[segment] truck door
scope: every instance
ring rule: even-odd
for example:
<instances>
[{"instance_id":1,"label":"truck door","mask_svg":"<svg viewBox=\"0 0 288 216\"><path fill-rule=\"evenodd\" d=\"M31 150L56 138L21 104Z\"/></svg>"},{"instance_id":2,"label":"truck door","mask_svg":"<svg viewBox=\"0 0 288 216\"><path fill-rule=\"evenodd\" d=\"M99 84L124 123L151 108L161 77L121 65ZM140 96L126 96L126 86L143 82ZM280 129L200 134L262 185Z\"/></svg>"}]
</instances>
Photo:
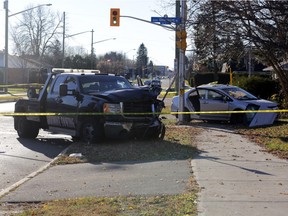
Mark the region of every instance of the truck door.
<instances>
[{"instance_id":1,"label":"truck door","mask_svg":"<svg viewBox=\"0 0 288 216\"><path fill-rule=\"evenodd\" d=\"M79 91L76 78L72 76L67 76L66 80L64 81L65 85L66 83L68 88L68 92L66 96L59 97L59 105L63 113L64 112L66 113L64 114L71 113L71 115L66 115L60 116L60 120L62 128L71 129L75 129L76 127L75 125L77 116L78 108L78 104L79 102L76 97L75 92L79 92Z\"/></svg>"},{"instance_id":2,"label":"truck door","mask_svg":"<svg viewBox=\"0 0 288 216\"><path fill-rule=\"evenodd\" d=\"M62 75L64 76L56 76L55 80L50 89L48 92L47 98L46 101L46 112L51 113L57 113L62 112L61 109L61 100L59 97L59 87L61 83L64 83L66 76ZM47 122L49 127L61 127L61 123L60 118L58 115L48 115L47 118Z\"/></svg>"},{"instance_id":3,"label":"truck door","mask_svg":"<svg viewBox=\"0 0 288 216\"><path fill-rule=\"evenodd\" d=\"M77 85L76 80L73 76L66 75L62 75L57 77L47 97L47 107L46 111L52 113L63 113L66 115L57 115L47 116L47 121L49 126L70 129L74 129L75 127L75 122L76 114L78 106L78 102L75 97L74 93L77 89ZM63 83L67 84L68 88L68 94L65 96L60 96L59 90L60 84L62 84ZM71 113L71 116L66 114Z\"/></svg>"}]
</instances>

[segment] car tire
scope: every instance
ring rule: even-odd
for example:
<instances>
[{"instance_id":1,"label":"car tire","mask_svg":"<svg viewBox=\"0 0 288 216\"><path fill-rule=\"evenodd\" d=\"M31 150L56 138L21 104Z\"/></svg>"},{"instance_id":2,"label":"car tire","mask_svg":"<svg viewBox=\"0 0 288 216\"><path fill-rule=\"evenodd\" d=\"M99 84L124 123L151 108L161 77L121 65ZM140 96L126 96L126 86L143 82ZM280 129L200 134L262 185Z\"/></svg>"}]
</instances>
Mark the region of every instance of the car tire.
<instances>
[{"instance_id":1,"label":"car tire","mask_svg":"<svg viewBox=\"0 0 288 216\"><path fill-rule=\"evenodd\" d=\"M230 123L233 124L243 124L244 122L244 120L245 114L241 113L233 113L230 118Z\"/></svg>"},{"instance_id":2,"label":"car tire","mask_svg":"<svg viewBox=\"0 0 288 216\"><path fill-rule=\"evenodd\" d=\"M104 136L105 136L104 131L103 125L100 124L100 123L90 120L83 122L81 129L81 137L82 141L89 143L97 143L103 140Z\"/></svg>"},{"instance_id":3,"label":"car tire","mask_svg":"<svg viewBox=\"0 0 288 216\"><path fill-rule=\"evenodd\" d=\"M164 124L162 122L160 126L159 127L159 131L158 129L156 134L155 132L155 136L154 134L153 139L158 139L163 140L166 132L166 128Z\"/></svg>"},{"instance_id":4,"label":"car tire","mask_svg":"<svg viewBox=\"0 0 288 216\"><path fill-rule=\"evenodd\" d=\"M34 139L38 136L39 132L39 127L38 123L31 121L29 121L23 116L19 117L15 117L17 118L16 123L17 121L17 133L20 138L25 138Z\"/></svg>"},{"instance_id":5,"label":"car tire","mask_svg":"<svg viewBox=\"0 0 288 216\"><path fill-rule=\"evenodd\" d=\"M166 128L164 124L162 123L161 122L161 127L160 132L158 138L162 140L164 139L166 131Z\"/></svg>"}]
</instances>

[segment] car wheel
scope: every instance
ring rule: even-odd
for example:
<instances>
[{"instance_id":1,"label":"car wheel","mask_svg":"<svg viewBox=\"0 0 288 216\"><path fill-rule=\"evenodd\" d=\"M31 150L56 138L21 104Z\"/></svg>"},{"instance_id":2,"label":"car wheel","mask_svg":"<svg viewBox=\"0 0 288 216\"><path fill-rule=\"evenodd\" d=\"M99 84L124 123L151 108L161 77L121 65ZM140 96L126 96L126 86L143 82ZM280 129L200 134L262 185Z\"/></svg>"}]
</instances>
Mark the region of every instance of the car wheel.
<instances>
[{"instance_id":1,"label":"car wheel","mask_svg":"<svg viewBox=\"0 0 288 216\"><path fill-rule=\"evenodd\" d=\"M84 142L91 143L96 143L101 141L104 137L104 129L102 124L92 121L87 121L82 124L81 135L81 137Z\"/></svg>"},{"instance_id":2,"label":"car wheel","mask_svg":"<svg viewBox=\"0 0 288 216\"><path fill-rule=\"evenodd\" d=\"M32 121L28 121L26 118L21 116L22 117L17 117L16 123L17 121L17 133L20 138L28 138L33 139L37 137L39 132L39 127L37 123Z\"/></svg>"},{"instance_id":3,"label":"car wheel","mask_svg":"<svg viewBox=\"0 0 288 216\"><path fill-rule=\"evenodd\" d=\"M164 124L162 122L160 132L158 138L162 140L163 140L166 132L166 128Z\"/></svg>"},{"instance_id":4,"label":"car wheel","mask_svg":"<svg viewBox=\"0 0 288 216\"><path fill-rule=\"evenodd\" d=\"M233 124L240 124L244 123L244 120L245 114L241 113L233 113L230 118L230 123Z\"/></svg>"},{"instance_id":5,"label":"car wheel","mask_svg":"<svg viewBox=\"0 0 288 216\"><path fill-rule=\"evenodd\" d=\"M147 139L159 139L163 140L165 135L166 129L165 125L162 123L161 124L157 130L155 130L155 132L148 137L145 138Z\"/></svg>"}]
</instances>

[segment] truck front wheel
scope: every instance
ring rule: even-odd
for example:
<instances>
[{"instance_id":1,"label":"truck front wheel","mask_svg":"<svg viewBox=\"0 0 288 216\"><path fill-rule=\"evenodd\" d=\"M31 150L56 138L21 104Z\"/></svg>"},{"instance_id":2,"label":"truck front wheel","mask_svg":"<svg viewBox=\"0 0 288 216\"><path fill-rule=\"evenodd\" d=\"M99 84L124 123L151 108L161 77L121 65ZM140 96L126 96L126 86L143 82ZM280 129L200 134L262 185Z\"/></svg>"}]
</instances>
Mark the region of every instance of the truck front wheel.
<instances>
[{"instance_id":1,"label":"truck front wheel","mask_svg":"<svg viewBox=\"0 0 288 216\"><path fill-rule=\"evenodd\" d=\"M161 124L158 130L154 131L156 132L150 137L153 139L158 139L163 140L165 135L166 129L165 125L162 123Z\"/></svg>"},{"instance_id":2,"label":"truck front wheel","mask_svg":"<svg viewBox=\"0 0 288 216\"><path fill-rule=\"evenodd\" d=\"M39 127L37 123L32 121L28 121L25 116L23 116L17 117L17 121L16 119L17 125L17 132L19 137L22 138L26 138L33 139L37 137L39 132Z\"/></svg>"},{"instance_id":3,"label":"truck front wheel","mask_svg":"<svg viewBox=\"0 0 288 216\"><path fill-rule=\"evenodd\" d=\"M87 121L82 124L82 128L81 132L82 136L81 137L84 142L93 143L95 143L101 141L104 137L104 129L102 125L100 123L92 121Z\"/></svg>"}]
</instances>

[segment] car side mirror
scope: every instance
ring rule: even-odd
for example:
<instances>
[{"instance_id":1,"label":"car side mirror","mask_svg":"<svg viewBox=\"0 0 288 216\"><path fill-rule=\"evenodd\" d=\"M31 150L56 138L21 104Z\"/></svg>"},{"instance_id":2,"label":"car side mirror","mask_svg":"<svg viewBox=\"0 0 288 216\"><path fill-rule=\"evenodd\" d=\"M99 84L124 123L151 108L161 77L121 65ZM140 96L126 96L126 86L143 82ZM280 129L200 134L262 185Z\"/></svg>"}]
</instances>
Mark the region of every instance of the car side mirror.
<instances>
[{"instance_id":1,"label":"car side mirror","mask_svg":"<svg viewBox=\"0 0 288 216\"><path fill-rule=\"evenodd\" d=\"M229 96L225 96L224 95L223 100L226 104L226 102L232 101L231 98L227 97Z\"/></svg>"},{"instance_id":2,"label":"car side mirror","mask_svg":"<svg viewBox=\"0 0 288 216\"><path fill-rule=\"evenodd\" d=\"M59 90L60 96L67 96L68 91L68 87L67 84L62 83L61 85L60 83Z\"/></svg>"}]
</instances>

